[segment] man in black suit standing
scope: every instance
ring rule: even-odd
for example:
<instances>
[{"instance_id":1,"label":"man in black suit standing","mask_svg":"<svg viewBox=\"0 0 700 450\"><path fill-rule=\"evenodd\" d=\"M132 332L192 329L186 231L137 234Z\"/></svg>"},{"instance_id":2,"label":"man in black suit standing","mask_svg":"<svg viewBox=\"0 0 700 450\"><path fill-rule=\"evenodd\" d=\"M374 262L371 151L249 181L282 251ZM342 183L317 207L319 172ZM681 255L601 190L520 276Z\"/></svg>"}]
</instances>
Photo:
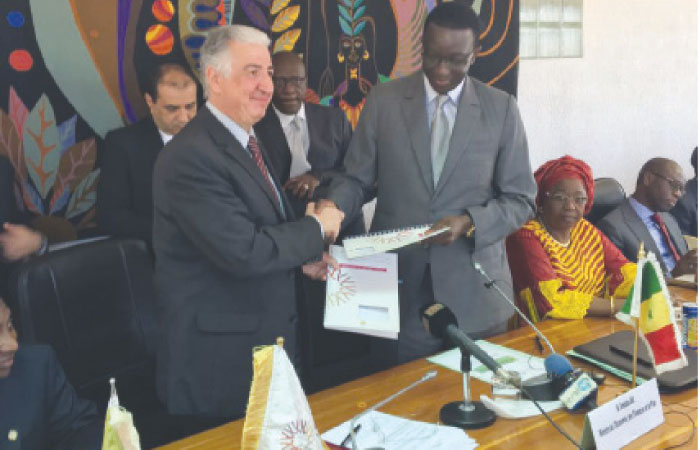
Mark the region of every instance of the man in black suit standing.
<instances>
[{"instance_id":1,"label":"man in black suit standing","mask_svg":"<svg viewBox=\"0 0 700 450\"><path fill-rule=\"evenodd\" d=\"M305 216L297 219L252 127L263 117L272 96L272 66L267 35L251 27L236 25L211 29L201 49L202 80L207 103L159 156L154 171L154 248L156 256L156 289L161 338L157 348L157 390L170 413L210 418L232 418L244 415L252 376L252 349L256 346L274 343L278 335L285 338L285 348L293 361L297 359L297 286L301 268L308 276L325 277L327 256L323 254L324 238L331 240L337 237L343 214L315 213L311 203Z\"/></svg>"},{"instance_id":2,"label":"man in black suit standing","mask_svg":"<svg viewBox=\"0 0 700 450\"><path fill-rule=\"evenodd\" d=\"M97 217L99 225L103 231L114 236L136 238L151 243L153 209L152 194L152 174L154 165L159 152L195 115L197 90L196 82L187 69L177 64L169 63L158 66L151 77L144 96L150 111L149 116L131 125L108 133L105 139L105 147L97 193Z\"/></svg>"},{"instance_id":3,"label":"man in black suit standing","mask_svg":"<svg viewBox=\"0 0 700 450\"><path fill-rule=\"evenodd\" d=\"M307 202L312 199L317 188L327 185L331 174L340 168L352 135L352 128L342 110L304 102L307 86L306 69L299 55L288 51L275 53L272 58L274 70L273 82L274 90L271 104L262 120L256 124L255 129L260 138L266 145L272 165L289 196L296 214L303 214ZM365 234L365 228L362 214L358 214L353 220L348 220L341 233L341 237L347 235Z\"/></svg>"}]
</instances>

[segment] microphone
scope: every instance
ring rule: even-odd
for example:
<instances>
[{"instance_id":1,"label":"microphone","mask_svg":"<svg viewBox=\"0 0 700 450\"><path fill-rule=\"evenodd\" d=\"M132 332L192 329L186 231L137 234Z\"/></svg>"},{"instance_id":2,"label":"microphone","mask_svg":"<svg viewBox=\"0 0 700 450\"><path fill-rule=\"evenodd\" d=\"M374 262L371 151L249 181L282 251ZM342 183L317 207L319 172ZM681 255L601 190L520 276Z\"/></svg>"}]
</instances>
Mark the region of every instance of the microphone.
<instances>
[{"instance_id":1,"label":"microphone","mask_svg":"<svg viewBox=\"0 0 700 450\"><path fill-rule=\"evenodd\" d=\"M457 320L453 312L446 306L440 303L436 303L425 307L421 311L421 316L423 325L427 332L436 337L450 342L455 345L459 346L462 351L473 356L491 371L510 383L517 387L521 386L519 378L504 370L499 363L492 358L471 339L462 332L457 326Z\"/></svg>"},{"instance_id":2,"label":"microphone","mask_svg":"<svg viewBox=\"0 0 700 450\"><path fill-rule=\"evenodd\" d=\"M431 370L433 371L426 372L423 377L410 385L402 389L376 404L353 417L350 422L350 431L349 435L353 450L357 450L357 445L355 435L359 427L356 427L356 422L363 416L385 405L404 393L429 380L435 378L437 375L437 370Z\"/></svg>"},{"instance_id":3,"label":"microphone","mask_svg":"<svg viewBox=\"0 0 700 450\"><path fill-rule=\"evenodd\" d=\"M546 344L552 355L556 353L551 343L541 332L515 304L502 290L488 274L484 270L479 262L473 260L473 267L478 272L487 280L485 287L489 288L493 287L508 304L513 307L516 312L536 333Z\"/></svg>"},{"instance_id":4,"label":"microphone","mask_svg":"<svg viewBox=\"0 0 700 450\"><path fill-rule=\"evenodd\" d=\"M573 367L569 361L561 355L554 354L549 356L545 359L545 369L553 381L553 388L558 397L569 411L575 410L582 406L591 409L597 408L597 394L598 386L595 380L587 373Z\"/></svg>"}]
</instances>

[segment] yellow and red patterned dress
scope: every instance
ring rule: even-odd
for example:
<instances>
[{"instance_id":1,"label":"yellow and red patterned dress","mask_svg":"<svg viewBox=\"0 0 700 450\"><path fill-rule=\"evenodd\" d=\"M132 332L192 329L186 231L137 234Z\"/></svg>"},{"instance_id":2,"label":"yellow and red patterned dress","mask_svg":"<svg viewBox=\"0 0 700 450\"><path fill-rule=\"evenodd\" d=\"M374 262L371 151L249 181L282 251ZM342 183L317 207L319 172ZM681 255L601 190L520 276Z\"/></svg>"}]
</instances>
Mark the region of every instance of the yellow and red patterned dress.
<instances>
[{"instance_id":1,"label":"yellow and red patterned dress","mask_svg":"<svg viewBox=\"0 0 700 450\"><path fill-rule=\"evenodd\" d=\"M637 265L628 261L616 246L592 224L583 218L571 228L571 241L566 247L551 237L545 228L537 219L532 219L516 232L507 238L506 245L518 305L535 323L545 318L580 319L585 316L594 296L607 298L611 295L617 298L626 297L633 283Z\"/></svg>"}]
</instances>

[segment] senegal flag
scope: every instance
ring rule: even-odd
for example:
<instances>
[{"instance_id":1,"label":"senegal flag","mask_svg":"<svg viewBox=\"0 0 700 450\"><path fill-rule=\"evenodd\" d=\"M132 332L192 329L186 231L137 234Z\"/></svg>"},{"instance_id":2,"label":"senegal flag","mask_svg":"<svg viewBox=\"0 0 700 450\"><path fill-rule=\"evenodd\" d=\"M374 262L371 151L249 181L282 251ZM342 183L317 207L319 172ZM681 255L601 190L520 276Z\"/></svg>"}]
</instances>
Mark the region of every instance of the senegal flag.
<instances>
[{"instance_id":1,"label":"senegal flag","mask_svg":"<svg viewBox=\"0 0 700 450\"><path fill-rule=\"evenodd\" d=\"M673 309L660 267L653 252L649 252L647 256L639 260L637 264L637 272L634 284L623 307L616 317L621 321L635 327L635 320L639 321L640 336L645 343L651 356L655 371L657 375L687 366L687 361L680 344L680 336L674 318Z\"/></svg>"}]
</instances>

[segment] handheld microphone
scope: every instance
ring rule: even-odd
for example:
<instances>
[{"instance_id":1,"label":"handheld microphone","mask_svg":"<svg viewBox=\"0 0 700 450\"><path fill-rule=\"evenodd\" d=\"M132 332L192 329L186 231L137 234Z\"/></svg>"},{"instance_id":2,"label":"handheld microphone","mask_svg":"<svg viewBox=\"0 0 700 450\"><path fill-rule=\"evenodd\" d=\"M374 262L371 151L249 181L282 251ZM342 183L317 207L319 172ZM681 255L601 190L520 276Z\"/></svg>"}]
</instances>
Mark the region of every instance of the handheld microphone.
<instances>
[{"instance_id":1,"label":"handheld microphone","mask_svg":"<svg viewBox=\"0 0 700 450\"><path fill-rule=\"evenodd\" d=\"M553 387L559 398L568 410L572 411L584 406L592 410L598 406L596 402L598 386L594 379L587 373L573 367L569 361L561 355L553 354L545 359L545 368L548 374L553 379Z\"/></svg>"},{"instance_id":2,"label":"handheld microphone","mask_svg":"<svg viewBox=\"0 0 700 450\"><path fill-rule=\"evenodd\" d=\"M446 306L440 303L436 303L425 307L421 310L421 316L423 325L427 332L436 337L450 342L454 345L459 346L462 351L473 356L491 371L518 388L520 383L519 379L503 369L500 364L491 357L472 340L461 331L457 325L457 320L453 312Z\"/></svg>"}]
</instances>

